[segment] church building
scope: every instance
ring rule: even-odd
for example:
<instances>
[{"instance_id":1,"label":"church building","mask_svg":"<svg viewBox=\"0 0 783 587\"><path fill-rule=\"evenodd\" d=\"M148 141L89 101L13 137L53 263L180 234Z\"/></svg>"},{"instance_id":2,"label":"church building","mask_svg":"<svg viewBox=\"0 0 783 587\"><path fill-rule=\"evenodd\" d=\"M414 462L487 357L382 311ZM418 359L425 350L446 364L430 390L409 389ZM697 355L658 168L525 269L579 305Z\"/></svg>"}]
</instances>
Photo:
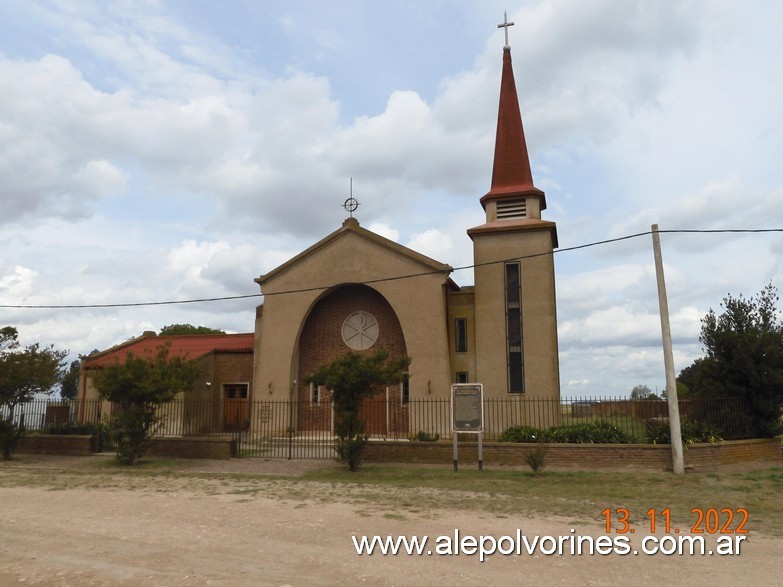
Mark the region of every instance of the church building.
<instances>
[{"instance_id":1,"label":"church building","mask_svg":"<svg viewBox=\"0 0 783 587\"><path fill-rule=\"evenodd\" d=\"M451 267L365 229L352 214L339 228L283 264L256 279L265 300L256 312L253 375L253 400L296 400L296 413L291 414L292 428L299 431L329 427L330 410L324 401L326 391L302 382L315 368L351 350L370 353L385 346L393 357L411 356L408 379L386 393L374 415L366 408L368 433L408 428L406 407L411 400L449 397L452 382L483 383L485 398L559 399L559 376L553 250L558 246L556 224L540 217L546 206L545 193L534 186L512 67L510 47L506 43L503 54L495 150L490 190L478 200L486 213L486 222L466 230L473 243L475 285L459 287L450 277ZM394 423L390 422L390 405L396 406Z\"/></svg>"}]
</instances>

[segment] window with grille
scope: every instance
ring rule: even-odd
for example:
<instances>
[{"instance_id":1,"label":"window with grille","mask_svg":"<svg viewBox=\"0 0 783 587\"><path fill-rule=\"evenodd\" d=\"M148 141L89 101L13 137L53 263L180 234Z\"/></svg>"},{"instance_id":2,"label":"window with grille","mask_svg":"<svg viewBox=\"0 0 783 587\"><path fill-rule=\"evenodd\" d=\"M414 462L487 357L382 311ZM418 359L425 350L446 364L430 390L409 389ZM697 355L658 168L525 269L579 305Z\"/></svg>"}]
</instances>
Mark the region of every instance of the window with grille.
<instances>
[{"instance_id":1,"label":"window with grille","mask_svg":"<svg viewBox=\"0 0 783 587\"><path fill-rule=\"evenodd\" d=\"M468 351L467 322L467 318L455 318L455 350L459 353L463 353Z\"/></svg>"},{"instance_id":2,"label":"window with grille","mask_svg":"<svg viewBox=\"0 0 783 587\"><path fill-rule=\"evenodd\" d=\"M223 387L224 391L224 395L226 399L248 399L248 392L249 384L224 384Z\"/></svg>"},{"instance_id":3,"label":"window with grille","mask_svg":"<svg viewBox=\"0 0 783 587\"><path fill-rule=\"evenodd\" d=\"M524 369L522 315L521 308L521 270L519 261L505 264L506 319L508 378L508 393L524 393Z\"/></svg>"}]
</instances>

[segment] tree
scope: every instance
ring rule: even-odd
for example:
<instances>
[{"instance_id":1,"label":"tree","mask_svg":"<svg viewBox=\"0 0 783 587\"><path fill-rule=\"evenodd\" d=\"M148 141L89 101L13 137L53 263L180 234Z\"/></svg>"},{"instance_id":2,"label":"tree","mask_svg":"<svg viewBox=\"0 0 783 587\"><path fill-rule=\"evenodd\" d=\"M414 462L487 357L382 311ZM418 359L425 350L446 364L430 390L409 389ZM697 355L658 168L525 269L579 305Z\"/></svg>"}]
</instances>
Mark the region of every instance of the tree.
<instances>
[{"instance_id":1,"label":"tree","mask_svg":"<svg viewBox=\"0 0 783 587\"><path fill-rule=\"evenodd\" d=\"M391 359L386 349L381 349L371 355L350 352L319 368L305 378L305 382L324 386L331 390L334 409L337 459L348 466L349 470L353 472L357 471L361 462L361 455L368 439L365 433L365 426L360 414L363 401L374 396L387 386L400 383L404 377L411 358Z\"/></svg>"},{"instance_id":2,"label":"tree","mask_svg":"<svg viewBox=\"0 0 783 587\"><path fill-rule=\"evenodd\" d=\"M64 360L69 351L57 351L51 346L42 348L38 342L20 349L17 344L7 344L0 354L0 405L7 405L12 413L15 406L22 402L31 400L36 394L50 394L55 386L62 380Z\"/></svg>"},{"instance_id":3,"label":"tree","mask_svg":"<svg viewBox=\"0 0 783 587\"><path fill-rule=\"evenodd\" d=\"M689 395L689 387L678 379L676 383L677 394L678 400L688 399ZM669 395L668 388L664 386L660 399L668 400ZM656 395L655 399L659 399ZM651 394L654 396L656 394Z\"/></svg>"},{"instance_id":4,"label":"tree","mask_svg":"<svg viewBox=\"0 0 783 587\"><path fill-rule=\"evenodd\" d=\"M636 385L632 390L630 396L631 400L637 400L650 399L650 396L653 395L651 389L646 385Z\"/></svg>"},{"instance_id":5,"label":"tree","mask_svg":"<svg viewBox=\"0 0 783 587\"><path fill-rule=\"evenodd\" d=\"M0 406L8 406L7 414L0 426L0 441L4 461L10 458L13 450L23 431L14 419L15 408L19 403L30 400L37 394L50 394L63 377L64 360L69 351L57 351L51 346L42 348L38 342L22 348L19 347L17 330L12 327L5 327L0 330Z\"/></svg>"},{"instance_id":6,"label":"tree","mask_svg":"<svg viewBox=\"0 0 783 587\"><path fill-rule=\"evenodd\" d=\"M159 422L158 407L173 400L179 393L190 391L200 371L195 364L181 357L169 357L169 346L162 345L154 357L140 357L128 352L124 363L117 361L97 371L94 377L94 383L100 397L115 403L109 427L110 437L117 447L117 460L124 465L133 465L147 452Z\"/></svg>"},{"instance_id":7,"label":"tree","mask_svg":"<svg viewBox=\"0 0 783 587\"><path fill-rule=\"evenodd\" d=\"M769 283L756 297L749 298L728 296L722 302L723 313L718 314L711 309L702 321L700 338L707 356L697 360L680 374L680 380L687 385L693 395L700 396L745 398L748 407L744 417L748 433L757 436L773 436L781 431L781 408L783 404L783 326L776 305L779 299L776 288Z\"/></svg>"},{"instance_id":8,"label":"tree","mask_svg":"<svg viewBox=\"0 0 783 587\"><path fill-rule=\"evenodd\" d=\"M18 347L18 333L16 328L7 326L0 329L0 354L4 353L11 349Z\"/></svg>"},{"instance_id":9,"label":"tree","mask_svg":"<svg viewBox=\"0 0 783 587\"><path fill-rule=\"evenodd\" d=\"M72 400L76 398L78 394L79 379L80 365L80 361L74 359L71 363L67 371L65 372L61 383L60 394L61 399L66 400Z\"/></svg>"},{"instance_id":10,"label":"tree","mask_svg":"<svg viewBox=\"0 0 783 587\"><path fill-rule=\"evenodd\" d=\"M225 331L202 326L194 326L190 324L171 324L173 325L164 326L161 330L159 335L164 336L193 335L210 334L226 334Z\"/></svg>"},{"instance_id":11,"label":"tree","mask_svg":"<svg viewBox=\"0 0 783 587\"><path fill-rule=\"evenodd\" d=\"M678 384L682 384L690 391L693 390L703 390L705 387L705 381L706 373L704 369L705 359L703 356L695 360L692 364L682 369L677 379ZM680 386L678 385L678 396L679 394Z\"/></svg>"}]
</instances>

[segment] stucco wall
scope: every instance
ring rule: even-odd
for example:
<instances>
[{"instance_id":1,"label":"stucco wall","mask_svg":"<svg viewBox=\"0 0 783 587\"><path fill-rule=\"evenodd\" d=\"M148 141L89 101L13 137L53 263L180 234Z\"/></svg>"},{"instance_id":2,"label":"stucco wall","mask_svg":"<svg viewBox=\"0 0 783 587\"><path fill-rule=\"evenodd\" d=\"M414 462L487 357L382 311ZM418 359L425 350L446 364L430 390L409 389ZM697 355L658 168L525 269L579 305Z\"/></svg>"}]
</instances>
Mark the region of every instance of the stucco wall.
<instances>
[{"instance_id":1,"label":"stucco wall","mask_svg":"<svg viewBox=\"0 0 783 587\"><path fill-rule=\"evenodd\" d=\"M508 387L506 337L505 277L503 261L552 251L552 237L549 229L474 234L475 282L475 294L477 374L478 381L484 384L485 394L490 397L501 397L507 394ZM523 344L525 371L525 396L529 398L559 398L559 376L553 256L546 254L521 260Z\"/></svg>"},{"instance_id":2,"label":"stucco wall","mask_svg":"<svg viewBox=\"0 0 783 587\"><path fill-rule=\"evenodd\" d=\"M452 292L449 295L448 313L449 317L448 325L449 329L449 345L451 360L451 381L456 382L456 372L468 372L468 382L477 382L476 357L476 342L475 303L473 287L465 287L462 291ZM455 320L465 318L467 326L467 352L460 353L456 352L456 327Z\"/></svg>"},{"instance_id":3,"label":"stucco wall","mask_svg":"<svg viewBox=\"0 0 783 587\"><path fill-rule=\"evenodd\" d=\"M417 254L408 254L402 247L347 223L343 228L296 258L295 262L259 279L265 297L263 310L256 322L257 350L255 358L255 388L270 399L287 399L295 394L294 381L299 379L298 340L307 317L327 288L400 276L438 271L437 263ZM410 278L370 283L369 285L386 299L399 320L408 354L412 358L410 388L411 397L447 396L450 388L450 372L444 286L447 279L447 270ZM312 290L317 285L326 288Z\"/></svg>"}]
</instances>

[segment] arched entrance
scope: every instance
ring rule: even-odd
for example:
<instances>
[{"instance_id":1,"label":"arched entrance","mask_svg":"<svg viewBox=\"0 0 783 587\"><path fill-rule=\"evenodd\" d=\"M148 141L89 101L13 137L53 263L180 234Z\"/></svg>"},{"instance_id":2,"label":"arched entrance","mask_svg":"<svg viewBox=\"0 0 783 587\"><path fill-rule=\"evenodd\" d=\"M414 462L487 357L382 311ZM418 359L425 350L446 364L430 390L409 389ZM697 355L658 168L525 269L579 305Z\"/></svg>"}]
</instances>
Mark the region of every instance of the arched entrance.
<instances>
[{"instance_id":1,"label":"arched entrance","mask_svg":"<svg viewBox=\"0 0 783 587\"><path fill-rule=\"evenodd\" d=\"M297 427L299 431L332 429L332 414L327 390L315 388L300 381L321 365L329 362L352 350L364 353L373 353L384 346L393 358L400 358L408 355L400 323L393 309L384 297L374 289L364 285L344 285L327 294L316 303L307 318L301 332L298 347L299 364L298 369L300 382L297 387ZM408 435L407 406L402 403L401 386L392 386L372 400L366 400L363 411L367 434L377 436Z\"/></svg>"}]
</instances>

